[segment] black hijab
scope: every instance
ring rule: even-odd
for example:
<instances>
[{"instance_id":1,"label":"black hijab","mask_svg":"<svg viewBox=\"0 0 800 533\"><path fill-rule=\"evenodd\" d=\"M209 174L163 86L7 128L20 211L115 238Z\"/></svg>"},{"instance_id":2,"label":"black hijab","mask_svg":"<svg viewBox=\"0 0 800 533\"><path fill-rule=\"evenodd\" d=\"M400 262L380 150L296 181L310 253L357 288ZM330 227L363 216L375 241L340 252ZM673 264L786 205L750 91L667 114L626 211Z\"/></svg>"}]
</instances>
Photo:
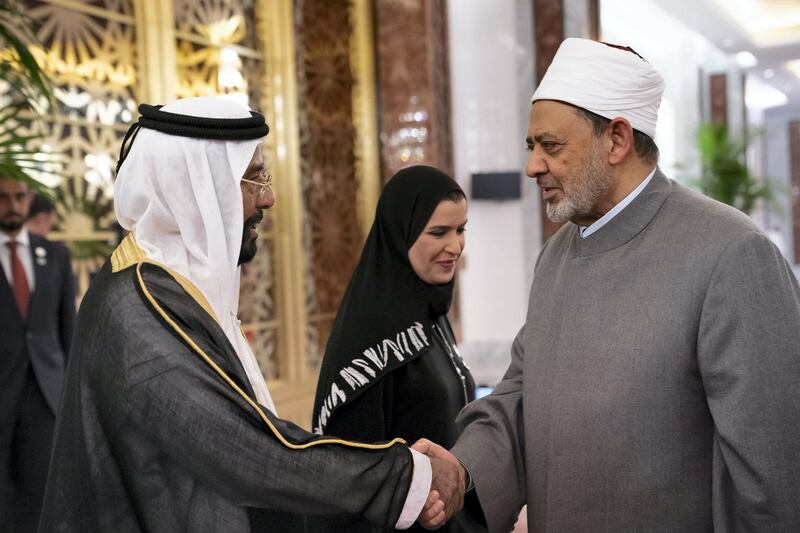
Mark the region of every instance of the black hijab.
<instances>
[{"instance_id":1,"label":"black hijab","mask_svg":"<svg viewBox=\"0 0 800 533\"><path fill-rule=\"evenodd\" d=\"M422 232L439 203L457 191L464 193L453 178L434 168L426 166L412 166L399 171L387 183L378 202L375 218L357 266L339 308L327 345L320 371L312 420L314 431L323 433L331 414L337 409L353 400L391 371L426 353L433 342L433 322L448 311L452 299L454 280L442 285L431 285L421 280L414 271L408 259L408 251Z\"/></svg>"}]
</instances>

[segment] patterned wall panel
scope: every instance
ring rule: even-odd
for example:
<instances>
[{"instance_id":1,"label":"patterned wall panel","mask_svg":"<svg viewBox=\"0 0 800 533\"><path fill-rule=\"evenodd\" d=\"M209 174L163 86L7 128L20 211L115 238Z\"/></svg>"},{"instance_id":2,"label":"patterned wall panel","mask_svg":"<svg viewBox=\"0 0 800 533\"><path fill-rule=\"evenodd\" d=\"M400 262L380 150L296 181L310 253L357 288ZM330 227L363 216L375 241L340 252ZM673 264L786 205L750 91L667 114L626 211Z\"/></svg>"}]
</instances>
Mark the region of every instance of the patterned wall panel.
<instances>
[{"instance_id":1,"label":"patterned wall panel","mask_svg":"<svg viewBox=\"0 0 800 533\"><path fill-rule=\"evenodd\" d=\"M387 180L399 169L412 164L423 163L438 167L452 174L452 144L450 120L450 97L446 2L442 0L374 0L376 22L377 58L380 108L380 133L383 182Z\"/></svg>"},{"instance_id":2,"label":"patterned wall panel","mask_svg":"<svg viewBox=\"0 0 800 533\"><path fill-rule=\"evenodd\" d=\"M243 104L259 108L261 103L259 88L263 73L263 63L254 28L255 15L253 0L174 0L175 25L178 79L178 97L209 95L224 95Z\"/></svg>"},{"instance_id":3,"label":"patterned wall panel","mask_svg":"<svg viewBox=\"0 0 800 533\"><path fill-rule=\"evenodd\" d=\"M272 118L265 97L263 45L256 35L256 3L251 0L174 0L178 97L221 95L265 113L268 123ZM267 211L259 230L259 245L256 257L242 268L239 317L244 331L267 379L280 379L282 366L276 356L279 325L276 301L275 248L272 211ZM265 141L264 155L268 165L272 148L269 135Z\"/></svg>"},{"instance_id":4,"label":"patterned wall panel","mask_svg":"<svg viewBox=\"0 0 800 533\"><path fill-rule=\"evenodd\" d=\"M362 239L357 218L356 139L352 101L354 85L350 56L352 29L350 0L295 0L294 7L297 60L302 196L303 204L303 234L306 265L305 291L308 320L307 361L309 370L314 371L318 366L335 314L359 255Z\"/></svg>"},{"instance_id":5,"label":"patterned wall panel","mask_svg":"<svg viewBox=\"0 0 800 533\"><path fill-rule=\"evenodd\" d=\"M711 109L711 122L715 124L725 125L729 122L727 118L728 112L727 85L727 75L723 73L719 74L713 74L709 76L710 105Z\"/></svg>"},{"instance_id":6,"label":"patterned wall panel","mask_svg":"<svg viewBox=\"0 0 800 533\"><path fill-rule=\"evenodd\" d=\"M242 322L242 328L258 360L263 373L268 380L282 377L277 359L277 341L279 322L275 297L274 252L274 238L271 232L264 233L266 222L262 226L256 258L242 267L240 294L239 318Z\"/></svg>"},{"instance_id":7,"label":"patterned wall panel","mask_svg":"<svg viewBox=\"0 0 800 533\"><path fill-rule=\"evenodd\" d=\"M536 58L536 78L537 84L542 79L565 35L564 28L564 0L534 0L534 27Z\"/></svg>"},{"instance_id":8,"label":"patterned wall panel","mask_svg":"<svg viewBox=\"0 0 800 533\"><path fill-rule=\"evenodd\" d=\"M38 179L55 188L58 199L56 206L57 220L51 238L65 241L71 252L81 295L86 289L91 278L117 240L112 205L113 188L112 175L121 140L134 114L138 95L138 66L136 54L136 34L132 0L99 0L80 2L72 0L26 0L24 4L41 47L36 46L31 50L55 84L53 107L46 110L45 120L32 122L26 119L19 125L22 131L44 135L36 145L43 155ZM0 106L5 102L0 93Z\"/></svg>"}]
</instances>

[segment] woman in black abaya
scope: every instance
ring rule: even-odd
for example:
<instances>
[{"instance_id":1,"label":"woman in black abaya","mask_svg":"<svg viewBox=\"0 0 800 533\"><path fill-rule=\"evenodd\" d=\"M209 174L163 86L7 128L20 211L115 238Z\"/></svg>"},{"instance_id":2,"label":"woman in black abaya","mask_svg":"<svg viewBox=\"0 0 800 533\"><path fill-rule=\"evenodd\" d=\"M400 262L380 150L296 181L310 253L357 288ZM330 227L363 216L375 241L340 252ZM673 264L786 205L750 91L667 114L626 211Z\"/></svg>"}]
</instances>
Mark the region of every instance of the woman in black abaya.
<instances>
[{"instance_id":1,"label":"woman in black abaya","mask_svg":"<svg viewBox=\"0 0 800 533\"><path fill-rule=\"evenodd\" d=\"M455 266L464 248L464 232L467 219L467 203L463 191L451 177L431 167L417 166L401 170L387 183L379 200L374 222L332 328L320 372L312 422L314 431L352 440L375 442L402 436L410 445L423 436L449 449L455 443L457 432L454 421L461 408L474 399L474 382L468 368L459 355L446 313L452 302ZM336 520L329 524L328 531L373 531L372 526L363 522ZM441 531L459 531L452 519ZM409 531L424 530L417 523Z\"/></svg>"}]
</instances>

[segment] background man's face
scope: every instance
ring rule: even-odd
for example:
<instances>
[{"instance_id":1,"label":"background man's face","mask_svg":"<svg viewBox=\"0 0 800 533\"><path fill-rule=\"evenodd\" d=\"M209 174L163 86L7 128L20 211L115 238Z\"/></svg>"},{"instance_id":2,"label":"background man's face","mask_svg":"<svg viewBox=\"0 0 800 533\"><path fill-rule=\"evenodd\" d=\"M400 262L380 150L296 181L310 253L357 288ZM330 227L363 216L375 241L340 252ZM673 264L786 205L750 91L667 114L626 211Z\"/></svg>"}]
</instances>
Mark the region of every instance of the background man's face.
<instances>
[{"instance_id":1,"label":"background man's face","mask_svg":"<svg viewBox=\"0 0 800 533\"><path fill-rule=\"evenodd\" d=\"M570 220L581 225L587 225L601 216L603 212L598 212L598 203L611 191L613 182L600 138L596 137L589 121L578 115L574 107L555 101L544 100L535 102L532 107L528 135L528 147L531 152L526 168L526 175L536 179L542 192L548 218L558 223Z\"/></svg>"},{"instance_id":2,"label":"background man's face","mask_svg":"<svg viewBox=\"0 0 800 533\"><path fill-rule=\"evenodd\" d=\"M271 207L276 203L272 190L259 194L258 186L247 182L241 182L244 222L242 240L238 264L243 264L253 259L257 250L257 227L263 218L263 210ZM242 178L252 181L261 182L265 181L264 170L265 166L260 145L256 150Z\"/></svg>"},{"instance_id":3,"label":"background man's face","mask_svg":"<svg viewBox=\"0 0 800 533\"><path fill-rule=\"evenodd\" d=\"M0 178L0 230L12 234L16 234L22 227L27 217L30 204L31 196L26 183L16 180L4 178Z\"/></svg>"}]
</instances>

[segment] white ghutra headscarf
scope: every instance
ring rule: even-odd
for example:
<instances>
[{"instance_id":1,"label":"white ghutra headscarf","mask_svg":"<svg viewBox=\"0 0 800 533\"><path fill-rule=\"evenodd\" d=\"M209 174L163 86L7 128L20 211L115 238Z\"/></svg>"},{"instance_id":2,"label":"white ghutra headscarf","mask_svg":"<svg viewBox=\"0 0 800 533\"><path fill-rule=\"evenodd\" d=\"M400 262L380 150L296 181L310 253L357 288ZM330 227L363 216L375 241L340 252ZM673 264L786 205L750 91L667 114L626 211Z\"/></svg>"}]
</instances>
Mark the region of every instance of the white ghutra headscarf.
<instances>
[{"instance_id":1,"label":"white ghutra headscarf","mask_svg":"<svg viewBox=\"0 0 800 533\"><path fill-rule=\"evenodd\" d=\"M199 288L213 309L226 335L236 351L259 402L275 413L275 407L253 352L242 334L237 317L239 298L240 270L238 263L243 231L243 208L240 181L261 140L229 141L200 139L167 134L142 127L121 167L115 185L115 212L121 227L134 232L138 243L150 258L167 266L187 278ZM235 119L251 117L250 112L244 106L216 97L201 97L179 100L165 106L160 110L178 114L209 118Z\"/></svg>"}]
</instances>

